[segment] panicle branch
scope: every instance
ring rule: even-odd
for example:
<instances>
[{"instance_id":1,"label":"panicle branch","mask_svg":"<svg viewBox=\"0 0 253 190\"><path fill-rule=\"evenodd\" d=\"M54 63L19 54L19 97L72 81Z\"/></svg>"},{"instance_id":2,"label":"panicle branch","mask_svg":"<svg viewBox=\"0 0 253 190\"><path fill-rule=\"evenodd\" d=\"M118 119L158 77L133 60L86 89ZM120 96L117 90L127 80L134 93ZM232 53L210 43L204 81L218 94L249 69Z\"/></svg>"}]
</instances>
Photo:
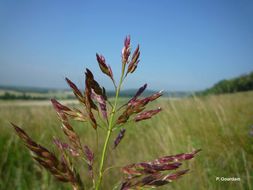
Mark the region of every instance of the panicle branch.
<instances>
[{"instance_id":1,"label":"panicle branch","mask_svg":"<svg viewBox=\"0 0 253 190\"><path fill-rule=\"evenodd\" d=\"M16 125L12 123L11 123L13 127L17 134L24 143L28 149L34 153L33 159L35 160L42 166L51 173L54 177L63 182L68 182L72 184L74 186L78 186L80 182L80 181L77 176L79 175L73 170L71 170L68 164L63 156L62 155L61 160L58 160L54 154L42 146L38 144L34 141L20 128Z\"/></svg>"},{"instance_id":2,"label":"panicle branch","mask_svg":"<svg viewBox=\"0 0 253 190\"><path fill-rule=\"evenodd\" d=\"M181 170L176 172L170 173L163 173L168 171L177 169L182 165L181 161L183 161L191 159L200 151L200 149L194 151L190 153L184 153L176 155L162 157L149 162L143 162L129 165L122 168L122 172L127 175L127 176L123 182L121 188L121 190L135 189L142 188L153 188L167 184L177 179L188 172L190 170Z\"/></svg>"}]
</instances>

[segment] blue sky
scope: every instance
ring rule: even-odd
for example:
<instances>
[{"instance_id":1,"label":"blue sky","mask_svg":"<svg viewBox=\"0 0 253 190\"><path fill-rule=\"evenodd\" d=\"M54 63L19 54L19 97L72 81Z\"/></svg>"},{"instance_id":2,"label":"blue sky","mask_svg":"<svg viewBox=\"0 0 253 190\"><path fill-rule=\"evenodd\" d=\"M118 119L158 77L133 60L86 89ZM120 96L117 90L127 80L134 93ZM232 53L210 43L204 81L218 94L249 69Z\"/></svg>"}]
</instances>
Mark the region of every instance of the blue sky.
<instances>
[{"instance_id":1,"label":"blue sky","mask_svg":"<svg viewBox=\"0 0 253 190\"><path fill-rule=\"evenodd\" d=\"M132 0L124 1L116 0L98 1L94 0L72 1L58 1L0 0L0 85L51 87L67 88L63 77L67 76L82 87L84 82L83 74L86 67L91 69L99 82L107 88L112 89L112 85L107 77L100 73L95 56L96 52L103 54L114 71L115 78L119 79L121 63L121 51L125 35L131 35L133 50L139 43L141 50L141 61L135 73L131 75L125 84L124 88L136 88L147 82L150 89L181 90L200 90L211 86L218 81L225 78L229 78L253 71L253 1L247 0L201 0L197 1L165 0L154 1L150 0Z\"/></svg>"}]
</instances>

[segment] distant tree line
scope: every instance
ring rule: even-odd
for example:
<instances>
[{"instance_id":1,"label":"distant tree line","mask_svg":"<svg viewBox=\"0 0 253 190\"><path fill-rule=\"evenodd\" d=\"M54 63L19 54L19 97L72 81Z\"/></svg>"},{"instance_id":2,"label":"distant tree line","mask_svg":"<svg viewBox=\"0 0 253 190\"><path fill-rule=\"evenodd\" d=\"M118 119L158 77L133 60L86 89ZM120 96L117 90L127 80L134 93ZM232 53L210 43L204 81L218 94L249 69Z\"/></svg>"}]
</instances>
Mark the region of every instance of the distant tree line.
<instances>
[{"instance_id":1,"label":"distant tree line","mask_svg":"<svg viewBox=\"0 0 253 190\"><path fill-rule=\"evenodd\" d=\"M253 72L251 72L251 73L243 75L239 77L234 78L229 80L224 80L220 81L217 83L212 87L203 91L197 93L197 95L203 95L214 94L233 93L237 92L248 91L253 90Z\"/></svg>"},{"instance_id":2,"label":"distant tree line","mask_svg":"<svg viewBox=\"0 0 253 190\"><path fill-rule=\"evenodd\" d=\"M0 99L5 100L49 100L51 98L59 98L54 96L55 97L41 96L32 96L26 93L18 94L17 95L13 93L7 92L6 92L2 95L0 95ZM61 99L73 99L73 96L69 95L65 97L60 97L60 98Z\"/></svg>"},{"instance_id":3,"label":"distant tree line","mask_svg":"<svg viewBox=\"0 0 253 190\"><path fill-rule=\"evenodd\" d=\"M19 100L17 99L22 100L45 100L49 98L46 97L35 97L28 95L25 93L24 93L17 95L12 93L6 92L2 95L0 95L0 99L7 100Z\"/></svg>"}]
</instances>

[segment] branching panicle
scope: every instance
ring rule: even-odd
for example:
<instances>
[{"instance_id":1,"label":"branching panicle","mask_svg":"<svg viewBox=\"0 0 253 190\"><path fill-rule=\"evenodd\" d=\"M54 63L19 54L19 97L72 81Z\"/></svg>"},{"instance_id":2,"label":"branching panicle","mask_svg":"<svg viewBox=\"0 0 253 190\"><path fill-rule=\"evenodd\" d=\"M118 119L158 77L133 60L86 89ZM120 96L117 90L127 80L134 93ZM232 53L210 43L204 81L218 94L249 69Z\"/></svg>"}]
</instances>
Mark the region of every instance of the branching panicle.
<instances>
[{"instance_id":1,"label":"branching panicle","mask_svg":"<svg viewBox=\"0 0 253 190\"><path fill-rule=\"evenodd\" d=\"M62 125L62 129L66 139L61 140L57 138L53 138L53 143L56 145L58 156L42 146L38 144L28 136L26 132L13 123L12 125L17 134L24 143L27 148L33 153L33 159L51 173L54 177L63 182L67 182L71 184L74 190L83 190L84 186L80 176L74 167L84 168L81 166L74 166L76 160L86 161L87 167L87 173L92 181L92 185L91 189L96 190L101 189L102 182L105 171L105 165L109 144L113 144L114 151L126 134L126 128L121 127L129 121L138 122L149 119L163 110L159 107L152 110L145 110L148 104L162 96L162 91L156 93L147 97L141 97L148 85L144 84L129 101L118 107L119 100L119 96L123 82L127 77L129 73L133 73L136 69L140 60L140 49L139 44L131 56L131 43L130 36L126 36L121 54L122 69L118 85L116 85L111 67L107 64L104 56L100 54L95 54L100 70L111 79L115 88L115 96L112 104L108 99L105 88L100 85L95 79L93 73L87 68L85 72L85 87L82 93L79 89L70 79L66 78L66 82L72 90L76 98L81 104L82 108L73 108L63 105L55 99L51 99L52 104L57 114ZM200 150L192 151L194 152L161 157L152 161L136 163L122 167L121 171L125 176L121 184L120 190L150 188L155 188L169 183L186 174L189 170L176 170L182 166L182 162L193 158ZM79 136L75 131L71 120L82 121L85 128L91 125L98 135L97 130L103 129L106 131L105 138L99 140L104 142L100 148L97 137L97 148L101 150L99 154L100 158L95 157L94 153L87 145L83 146ZM112 141L111 136L114 131L119 131L117 137ZM98 161L98 168L94 162ZM108 105L112 106L109 109Z\"/></svg>"}]
</instances>

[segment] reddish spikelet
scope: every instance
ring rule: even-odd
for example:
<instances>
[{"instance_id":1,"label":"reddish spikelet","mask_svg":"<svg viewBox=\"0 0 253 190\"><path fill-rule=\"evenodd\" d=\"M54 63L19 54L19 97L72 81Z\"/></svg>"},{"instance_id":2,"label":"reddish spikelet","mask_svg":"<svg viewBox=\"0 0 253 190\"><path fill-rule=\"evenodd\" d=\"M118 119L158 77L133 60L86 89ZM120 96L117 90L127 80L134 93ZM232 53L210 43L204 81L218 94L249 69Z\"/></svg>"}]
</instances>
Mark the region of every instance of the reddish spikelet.
<instances>
[{"instance_id":1,"label":"reddish spikelet","mask_svg":"<svg viewBox=\"0 0 253 190\"><path fill-rule=\"evenodd\" d=\"M81 150L81 145L79 137L76 133L71 125L69 124L68 119L64 111L66 111L66 109L67 108L63 107L65 109L59 109L62 108L62 105L58 102L56 100L52 99L51 101L52 101L53 106L55 109L62 123L62 127L63 131L68 138L71 144L74 148L74 149ZM67 110L69 110L68 108Z\"/></svg>"},{"instance_id":2,"label":"reddish spikelet","mask_svg":"<svg viewBox=\"0 0 253 190\"><path fill-rule=\"evenodd\" d=\"M106 94L103 93L105 93L103 88L101 87L100 87L99 83L95 80L93 75L91 71L88 69L86 69L86 74L85 72L87 80L86 86L88 83L88 87L92 89L96 92L96 94L100 95L104 97L104 99L108 99L106 98Z\"/></svg>"},{"instance_id":3,"label":"reddish spikelet","mask_svg":"<svg viewBox=\"0 0 253 190\"><path fill-rule=\"evenodd\" d=\"M131 39L130 41L130 36L128 36L125 38L124 45L124 46L122 50L122 64L124 65L128 63L128 59L130 55L131 52L130 47L130 43Z\"/></svg>"},{"instance_id":4,"label":"reddish spikelet","mask_svg":"<svg viewBox=\"0 0 253 190\"><path fill-rule=\"evenodd\" d=\"M91 71L88 69L86 69L86 73L85 74L86 78L85 80L86 86L85 90L86 106L87 114L88 112L90 122L94 129L98 128L97 127L97 123L95 118L92 112L91 108L98 110L96 105L94 103L91 98L92 96L92 90L94 90L95 94L96 94L102 97L104 101L108 99L107 98L105 89L99 85L97 81L95 80L93 75ZM105 115L105 108L106 110L105 104L106 106L105 102L104 102L101 104L101 108L103 111L104 117Z\"/></svg>"},{"instance_id":5,"label":"reddish spikelet","mask_svg":"<svg viewBox=\"0 0 253 190\"><path fill-rule=\"evenodd\" d=\"M87 116L83 115L85 114L83 113L79 110L75 108L76 109L71 109L68 107L61 104L56 100L55 99L51 99L52 104L54 108L58 114L61 120L64 117L66 117L66 115L74 119L75 120L79 121L83 121L83 122L87 121Z\"/></svg>"},{"instance_id":6,"label":"reddish spikelet","mask_svg":"<svg viewBox=\"0 0 253 190\"><path fill-rule=\"evenodd\" d=\"M146 98L150 99L149 100L149 101L153 101L162 96L163 94L163 90L162 90Z\"/></svg>"},{"instance_id":7,"label":"reddish spikelet","mask_svg":"<svg viewBox=\"0 0 253 190\"><path fill-rule=\"evenodd\" d=\"M187 160L192 159L197 153L201 151L201 149L197 149L190 153L183 153L175 155L167 156L159 158L153 161L153 163L162 163L175 162Z\"/></svg>"},{"instance_id":8,"label":"reddish spikelet","mask_svg":"<svg viewBox=\"0 0 253 190\"><path fill-rule=\"evenodd\" d=\"M91 124L94 129L97 129L97 123L95 118L91 110L89 103L87 103L87 109L90 121Z\"/></svg>"},{"instance_id":9,"label":"reddish spikelet","mask_svg":"<svg viewBox=\"0 0 253 190\"><path fill-rule=\"evenodd\" d=\"M86 69L86 74L85 72L86 78L86 88L91 89L93 89L94 90L96 94L100 95L105 99L103 100L107 100L106 92L104 87L100 87L99 83L94 79L92 72L88 69Z\"/></svg>"},{"instance_id":10,"label":"reddish spikelet","mask_svg":"<svg viewBox=\"0 0 253 190\"><path fill-rule=\"evenodd\" d=\"M91 109L99 110L97 108L97 107L91 99L91 95L92 83L94 83L93 80L94 82L94 78L92 72L88 69L86 69L85 76L85 85L86 83L85 92L85 98L86 108L88 103L89 104L88 107L89 105Z\"/></svg>"},{"instance_id":11,"label":"reddish spikelet","mask_svg":"<svg viewBox=\"0 0 253 190\"><path fill-rule=\"evenodd\" d=\"M90 177L93 178L93 166L94 158L94 154L89 148L86 144L84 147L84 151L87 161L89 173Z\"/></svg>"},{"instance_id":12,"label":"reddish spikelet","mask_svg":"<svg viewBox=\"0 0 253 190\"><path fill-rule=\"evenodd\" d=\"M151 162L141 162L143 163L138 163L129 165L122 168L122 172L126 174L127 174L132 177L137 176L144 174L148 174L160 172L160 171L173 170L177 169L181 164L180 162L171 163L155 164Z\"/></svg>"},{"instance_id":13,"label":"reddish spikelet","mask_svg":"<svg viewBox=\"0 0 253 190\"><path fill-rule=\"evenodd\" d=\"M94 98L98 103L102 114L105 120L106 119L107 121L107 113L106 102L103 97L104 96L99 95L98 96L92 88L91 96L93 100Z\"/></svg>"},{"instance_id":14,"label":"reddish spikelet","mask_svg":"<svg viewBox=\"0 0 253 190\"><path fill-rule=\"evenodd\" d=\"M78 181L76 177L77 173L76 175L72 170L71 171L67 163L58 160L55 155L42 146L38 144L29 137L22 129L15 125L16 124L11 123L17 134L20 138L25 144L28 149L32 151L32 152L36 155L32 157L41 165L51 173L59 180L63 182L68 182L72 183L73 186L76 186Z\"/></svg>"},{"instance_id":15,"label":"reddish spikelet","mask_svg":"<svg viewBox=\"0 0 253 190\"><path fill-rule=\"evenodd\" d=\"M92 106L90 106L94 104L92 100L91 99L91 93L89 89L87 87L85 91L86 99L86 110L88 114L89 118L89 120L91 124L94 129L97 129L97 123L93 114L92 109L91 111Z\"/></svg>"},{"instance_id":16,"label":"reddish spikelet","mask_svg":"<svg viewBox=\"0 0 253 190\"><path fill-rule=\"evenodd\" d=\"M71 109L66 106L65 106L61 104L55 99L51 99L51 101L56 111L57 109L57 112L62 111L71 111Z\"/></svg>"},{"instance_id":17,"label":"reddish spikelet","mask_svg":"<svg viewBox=\"0 0 253 190\"><path fill-rule=\"evenodd\" d=\"M69 148L69 145L66 143L61 142L59 139L54 138L53 141L53 143L59 148L57 149L64 150Z\"/></svg>"},{"instance_id":18,"label":"reddish spikelet","mask_svg":"<svg viewBox=\"0 0 253 190\"><path fill-rule=\"evenodd\" d=\"M114 150L122 140L124 136L126 129L122 128L119 133L118 135L114 141Z\"/></svg>"},{"instance_id":19,"label":"reddish spikelet","mask_svg":"<svg viewBox=\"0 0 253 190\"><path fill-rule=\"evenodd\" d=\"M129 119L131 115L138 113L139 113L145 109L145 108L142 103L143 102L138 102L138 104L136 104L128 105L125 111L121 114L117 120L117 124L121 124L126 123L128 119Z\"/></svg>"},{"instance_id":20,"label":"reddish spikelet","mask_svg":"<svg viewBox=\"0 0 253 190\"><path fill-rule=\"evenodd\" d=\"M141 87L140 87L136 93L133 98L131 98L128 102L128 104L132 104L135 100L136 102L136 100L145 90L147 86L147 84L145 84Z\"/></svg>"},{"instance_id":21,"label":"reddish spikelet","mask_svg":"<svg viewBox=\"0 0 253 190\"><path fill-rule=\"evenodd\" d=\"M165 181L170 180L176 180L177 179L188 172L190 170L188 169L186 170L184 170L176 172L177 173L170 174L166 176L165 176L164 180L167 180Z\"/></svg>"},{"instance_id":22,"label":"reddish spikelet","mask_svg":"<svg viewBox=\"0 0 253 190\"><path fill-rule=\"evenodd\" d=\"M141 113L137 115L134 119L136 122L144 120L149 119L153 116L161 111L162 109L159 107L158 109L146 111Z\"/></svg>"},{"instance_id":23,"label":"reddish spikelet","mask_svg":"<svg viewBox=\"0 0 253 190\"><path fill-rule=\"evenodd\" d=\"M130 104L129 102L125 110L119 117L117 121L117 124L121 124L126 123L128 119L129 119L131 115L139 113L145 109L145 105L150 101L147 99L140 99L142 100L138 100L132 101Z\"/></svg>"},{"instance_id":24,"label":"reddish spikelet","mask_svg":"<svg viewBox=\"0 0 253 190\"><path fill-rule=\"evenodd\" d=\"M66 77L67 78L65 78L68 84L73 91L74 94L81 103L85 103L84 100L85 100L83 95L76 85L70 80Z\"/></svg>"},{"instance_id":25,"label":"reddish spikelet","mask_svg":"<svg viewBox=\"0 0 253 190\"><path fill-rule=\"evenodd\" d=\"M110 77L114 83L113 73L111 68L109 64L108 66L108 70Z\"/></svg>"},{"instance_id":26,"label":"reddish spikelet","mask_svg":"<svg viewBox=\"0 0 253 190\"><path fill-rule=\"evenodd\" d=\"M148 97L141 99L136 99L136 100L129 103L128 105L130 106L139 107L143 107L147 105L148 103L153 101L157 99L162 96L162 91L160 91Z\"/></svg>"},{"instance_id":27,"label":"reddish spikelet","mask_svg":"<svg viewBox=\"0 0 253 190\"><path fill-rule=\"evenodd\" d=\"M77 135L73 128L69 123L68 121L63 121L62 126L63 131L68 138L71 144L74 148L74 149L79 150L81 150L81 144L79 136Z\"/></svg>"},{"instance_id":28,"label":"reddish spikelet","mask_svg":"<svg viewBox=\"0 0 253 190\"><path fill-rule=\"evenodd\" d=\"M164 175L161 173L160 172L135 178L128 179L122 183L121 190L139 189L146 188L154 188L165 185L179 178L183 175L187 173L190 170L181 170L183 171L174 172L176 173Z\"/></svg>"},{"instance_id":29,"label":"reddish spikelet","mask_svg":"<svg viewBox=\"0 0 253 190\"><path fill-rule=\"evenodd\" d=\"M74 157L80 156L80 153L69 145L69 144L61 142L59 139L54 138L53 141L53 142L62 153L65 151L67 151Z\"/></svg>"},{"instance_id":30,"label":"reddish spikelet","mask_svg":"<svg viewBox=\"0 0 253 190\"><path fill-rule=\"evenodd\" d=\"M165 185L172 182L172 181L177 179L188 172L190 170L183 170L172 174L164 175L166 176L162 175L152 175L148 176L142 180L142 184L140 184L144 187L153 187L153 188Z\"/></svg>"},{"instance_id":31,"label":"reddish spikelet","mask_svg":"<svg viewBox=\"0 0 253 190\"><path fill-rule=\"evenodd\" d=\"M188 172L190 170L183 170L170 174L164 174L161 172L172 170L174 170L180 167L181 165L180 161L188 160L194 157L200 150L195 150L194 152L188 153L180 154L159 158L153 161L147 162L138 163L129 165L122 168L122 172L128 175L128 176L124 182L122 183L121 190L133 189L137 189L143 187L149 187L149 188L153 187L153 188L167 184L177 179Z\"/></svg>"},{"instance_id":32,"label":"reddish spikelet","mask_svg":"<svg viewBox=\"0 0 253 190\"><path fill-rule=\"evenodd\" d=\"M130 62L128 66L127 74L129 73L133 73L137 67L137 66L139 62L140 51L139 50L139 45L138 45L135 51L134 52L134 53Z\"/></svg>"},{"instance_id":33,"label":"reddish spikelet","mask_svg":"<svg viewBox=\"0 0 253 190\"><path fill-rule=\"evenodd\" d=\"M94 154L86 144L84 147L84 151L87 159L92 166L94 159Z\"/></svg>"},{"instance_id":34,"label":"reddish spikelet","mask_svg":"<svg viewBox=\"0 0 253 190\"><path fill-rule=\"evenodd\" d=\"M114 83L113 74L111 68L108 64L107 66L105 59L102 55L96 54L97 61L99 64L99 66L102 72L111 78L111 79Z\"/></svg>"},{"instance_id":35,"label":"reddish spikelet","mask_svg":"<svg viewBox=\"0 0 253 190\"><path fill-rule=\"evenodd\" d=\"M151 102L162 96L162 91L156 93L148 97L141 99L137 99L138 96L145 90L146 86L146 83L144 86L139 89L134 97L130 100L129 101L125 110L119 117L117 120L117 124L122 124L127 122L131 115L140 113L140 112L144 110L146 105L150 102ZM141 116L144 120L145 117L143 116L151 116L159 112L160 111L159 109L155 111L153 109L150 114L148 111L148 113L141 115ZM139 120L138 118L140 117L140 116L136 119Z\"/></svg>"},{"instance_id":36,"label":"reddish spikelet","mask_svg":"<svg viewBox=\"0 0 253 190\"><path fill-rule=\"evenodd\" d=\"M64 111L69 111L70 109L60 104L57 100L53 99L51 99L51 102L58 115L61 120L67 120L67 118L65 114L64 115Z\"/></svg>"},{"instance_id":37,"label":"reddish spikelet","mask_svg":"<svg viewBox=\"0 0 253 190\"><path fill-rule=\"evenodd\" d=\"M160 91L148 97L141 99L137 99L134 101L129 102L128 105L128 106L137 107L143 107L147 105L148 103L153 101L157 99L163 95L162 92L164 91Z\"/></svg>"},{"instance_id":38,"label":"reddish spikelet","mask_svg":"<svg viewBox=\"0 0 253 190\"><path fill-rule=\"evenodd\" d=\"M64 112L64 113L73 119L77 121L86 122L88 120L88 116L83 113L83 112L76 108L73 108L73 110Z\"/></svg>"},{"instance_id":39,"label":"reddish spikelet","mask_svg":"<svg viewBox=\"0 0 253 190\"><path fill-rule=\"evenodd\" d=\"M86 102L85 100L86 104L86 110L88 114L89 118L89 120L93 128L96 129L97 127L97 123L91 109L94 108L94 109L96 108L97 110L97 106L94 103L91 98L91 88L93 80L93 75L87 68L85 75L86 75L85 84L86 82L85 94Z\"/></svg>"},{"instance_id":40,"label":"reddish spikelet","mask_svg":"<svg viewBox=\"0 0 253 190\"><path fill-rule=\"evenodd\" d=\"M99 55L98 52L96 55L97 61L102 72L107 75L109 76L108 67L106 63L105 59L103 55Z\"/></svg>"}]
</instances>

